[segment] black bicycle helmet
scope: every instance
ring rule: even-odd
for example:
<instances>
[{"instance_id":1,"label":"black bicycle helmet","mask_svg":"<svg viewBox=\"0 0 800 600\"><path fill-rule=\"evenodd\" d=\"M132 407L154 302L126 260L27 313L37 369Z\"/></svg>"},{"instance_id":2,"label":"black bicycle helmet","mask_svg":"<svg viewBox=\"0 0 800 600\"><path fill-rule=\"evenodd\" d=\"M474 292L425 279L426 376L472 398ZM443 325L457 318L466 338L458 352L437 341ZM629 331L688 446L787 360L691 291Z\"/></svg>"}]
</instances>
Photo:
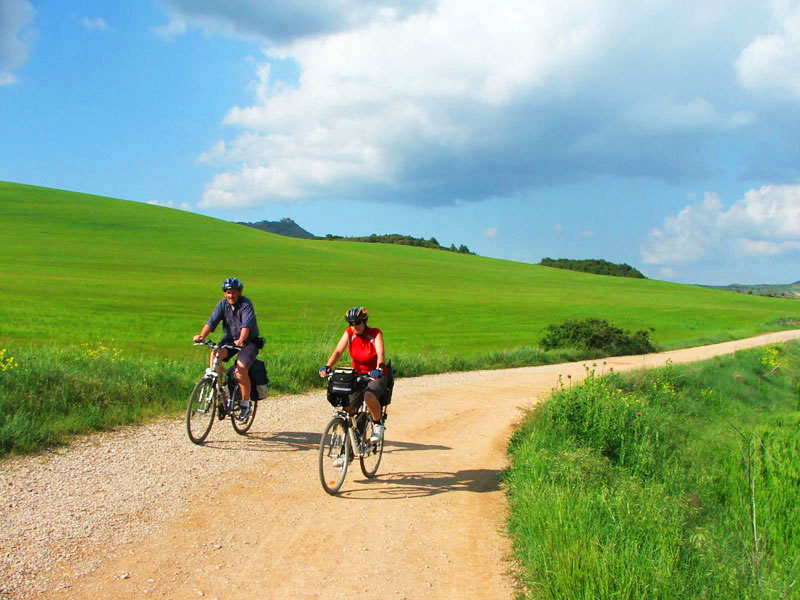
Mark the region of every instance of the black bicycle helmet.
<instances>
[{"instance_id":1,"label":"black bicycle helmet","mask_svg":"<svg viewBox=\"0 0 800 600\"><path fill-rule=\"evenodd\" d=\"M222 290L225 291L232 289L236 289L242 292L243 288L243 284L242 281L234 277L229 278L225 279L222 285Z\"/></svg>"},{"instance_id":2,"label":"black bicycle helmet","mask_svg":"<svg viewBox=\"0 0 800 600\"><path fill-rule=\"evenodd\" d=\"M345 318L349 325L354 325L362 321L366 324L368 318L368 313L365 307L351 307L346 313Z\"/></svg>"}]
</instances>

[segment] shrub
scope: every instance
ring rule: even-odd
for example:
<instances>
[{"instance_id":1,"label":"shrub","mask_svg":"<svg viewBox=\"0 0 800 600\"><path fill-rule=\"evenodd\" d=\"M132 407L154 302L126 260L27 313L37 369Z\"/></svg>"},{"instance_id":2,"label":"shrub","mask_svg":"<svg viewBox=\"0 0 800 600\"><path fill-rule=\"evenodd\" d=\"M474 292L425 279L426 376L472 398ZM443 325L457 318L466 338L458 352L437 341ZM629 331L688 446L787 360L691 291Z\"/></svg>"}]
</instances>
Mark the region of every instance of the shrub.
<instances>
[{"instance_id":1,"label":"shrub","mask_svg":"<svg viewBox=\"0 0 800 600\"><path fill-rule=\"evenodd\" d=\"M545 335L541 341L542 346L546 351L558 348L576 348L588 350L600 350L610 355L637 354L655 352L656 348L650 339L650 331L644 329L631 333L613 325L604 320L593 318L581 320L569 320L560 324L552 324L547 326Z\"/></svg>"}]
</instances>

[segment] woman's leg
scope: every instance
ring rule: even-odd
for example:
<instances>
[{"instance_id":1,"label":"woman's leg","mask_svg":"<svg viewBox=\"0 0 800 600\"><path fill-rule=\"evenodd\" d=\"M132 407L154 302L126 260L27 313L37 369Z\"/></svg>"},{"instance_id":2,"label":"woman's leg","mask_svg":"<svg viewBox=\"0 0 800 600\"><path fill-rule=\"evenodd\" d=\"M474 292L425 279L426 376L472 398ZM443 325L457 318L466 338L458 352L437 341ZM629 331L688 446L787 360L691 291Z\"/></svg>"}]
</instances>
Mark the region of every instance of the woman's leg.
<instances>
[{"instance_id":1,"label":"woman's leg","mask_svg":"<svg viewBox=\"0 0 800 600\"><path fill-rule=\"evenodd\" d=\"M364 395L368 410L374 422L378 422L381 417L381 407L379 402L377 398L373 392L368 390Z\"/></svg>"}]
</instances>

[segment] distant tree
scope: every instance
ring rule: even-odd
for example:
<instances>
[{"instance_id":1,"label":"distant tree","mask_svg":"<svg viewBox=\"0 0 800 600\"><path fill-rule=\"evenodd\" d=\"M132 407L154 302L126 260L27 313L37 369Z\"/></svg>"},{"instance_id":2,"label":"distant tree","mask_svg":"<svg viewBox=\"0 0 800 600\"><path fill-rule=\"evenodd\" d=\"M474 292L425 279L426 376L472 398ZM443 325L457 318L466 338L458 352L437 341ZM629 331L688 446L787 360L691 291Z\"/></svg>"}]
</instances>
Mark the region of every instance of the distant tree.
<instances>
[{"instance_id":1,"label":"distant tree","mask_svg":"<svg viewBox=\"0 0 800 600\"><path fill-rule=\"evenodd\" d=\"M383 234L381 235L373 233L368 236L345 237L336 235L328 234L323 238L316 239L334 240L355 241L374 243L380 243L395 244L429 248L468 254L475 254L469 250L467 246L462 244L457 248L455 244L451 244L449 248L441 245L435 237L427 239L398 234Z\"/></svg>"},{"instance_id":2,"label":"distant tree","mask_svg":"<svg viewBox=\"0 0 800 600\"><path fill-rule=\"evenodd\" d=\"M560 259L553 259L549 257L545 257L540 261L540 265L550 267L611 276L638 278L645 279L645 276L638 270L625 263L619 264L613 263L600 259L589 259L579 260L559 258Z\"/></svg>"}]
</instances>

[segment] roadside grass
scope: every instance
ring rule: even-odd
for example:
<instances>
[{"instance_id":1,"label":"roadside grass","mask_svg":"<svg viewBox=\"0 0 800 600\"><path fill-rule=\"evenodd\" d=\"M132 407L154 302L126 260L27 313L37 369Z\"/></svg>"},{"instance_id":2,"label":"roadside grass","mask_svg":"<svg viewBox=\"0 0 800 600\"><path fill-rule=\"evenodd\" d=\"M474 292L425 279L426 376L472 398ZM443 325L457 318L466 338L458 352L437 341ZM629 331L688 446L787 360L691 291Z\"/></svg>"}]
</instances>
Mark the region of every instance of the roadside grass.
<instances>
[{"instance_id":1,"label":"roadside grass","mask_svg":"<svg viewBox=\"0 0 800 600\"><path fill-rule=\"evenodd\" d=\"M796 500L800 478L800 343L744 351L696 364L621 375L594 372L583 384L558 390L527 416L510 443L511 465L504 475L511 509L509 524L526 598L549 599L664 598L798 598L800 583L800 503Z\"/></svg>"},{"instance_id":2,"label":"roadside grass","mask_svg":"<svg viewBox=\"0 0 800 600\"><path fill-rule=\"evenodd\" d=\"M127 424L143 422L160 416L182 414L192 386L201 375L208 361L208 351L195 347L196 358L175 360L129 354L113 344L95 342L68 347L52 345L0 348L0 456L33 452L62 443L71 435L104 430ZM537 349L522 348L460 358L445 354L399 354L392 359L399 378L449 371L515 367L530 364L549 364L592 358L592 353L569 350L544 352ZM260 357L267 362L271 385L271 396L325 388L316 371L330 353L330 348L319 344L302 352L287 348Z\"/></svg>"}]
</instances>

